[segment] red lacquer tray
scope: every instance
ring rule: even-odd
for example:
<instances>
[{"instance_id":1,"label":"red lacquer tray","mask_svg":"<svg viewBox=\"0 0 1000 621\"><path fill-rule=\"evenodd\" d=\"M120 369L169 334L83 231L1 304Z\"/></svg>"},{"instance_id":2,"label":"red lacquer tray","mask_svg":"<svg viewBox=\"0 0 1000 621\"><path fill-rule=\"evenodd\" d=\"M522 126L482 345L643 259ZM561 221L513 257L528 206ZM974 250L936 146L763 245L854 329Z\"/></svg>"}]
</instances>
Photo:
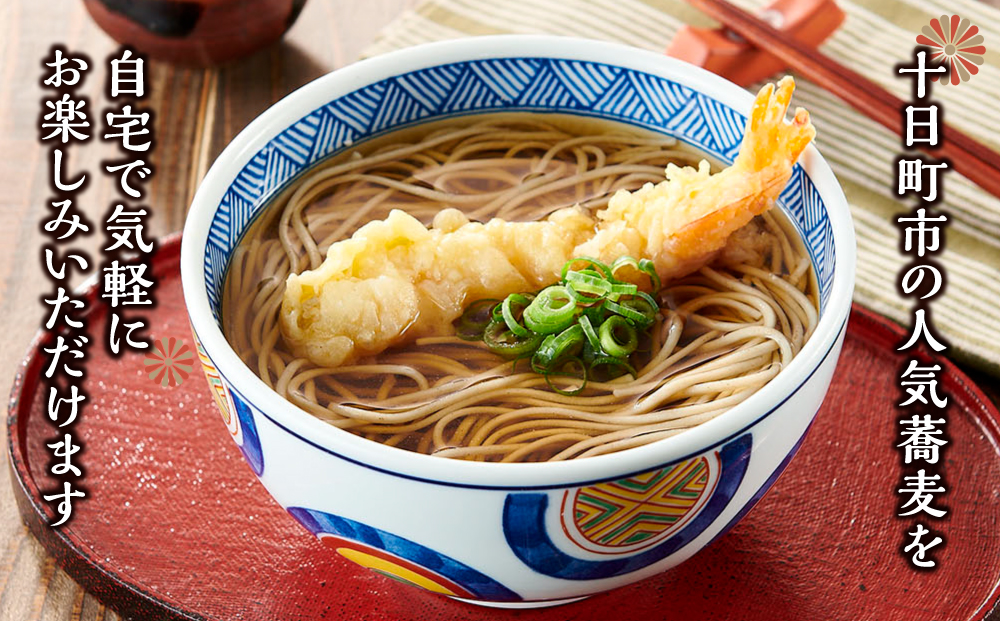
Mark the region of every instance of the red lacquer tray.
<instances>
[{"instance_id":1,"label":"red lacquer tray","mask_svg":"<svg viewBox=\"0 0 1000 621\"><path fill-rule=\"evenodd\" d=\"M90 498L76 504L73 522L58 531L47 528L39 491L53 488L45 470L50 458L44 443L56 434L45 413L37 382L42 362L36 342L17 378L10 407L9 442L17 495L24 521L71 576L111 607L134 619L282 620L327 619L399 620L404 619L689 619L905 621L986 619L996 603L1000 578L1000 470L998 412L965 376L946 361L945 389L951 398L947 446L941 466L948 490L949 517L932 525L945 534L946 544L936 555L941 567L931 572L914 572L899 552L908 523L895 518L902 463L893 446L898 441L897 382L901 358L891 353L902 333L897 327L863 310L854 310L844 352L828 398L797 457L760 505L728 534L682 566L635 585L557 608L516 611L484 609L420 591L356 566L328 550L284 513L257 481L228 436L198 367L178 388L162 388L147 377L142 355L130 354L113 361L99 346L90 348L86 385L90 400L74 433L87 447L81 457ZM149 315L152 337L191 340L178 274L178 239L164 241L155 260L159 306ZM102 318L94 316L92 342L101 342Z\"/></svg>"}]
</instances>

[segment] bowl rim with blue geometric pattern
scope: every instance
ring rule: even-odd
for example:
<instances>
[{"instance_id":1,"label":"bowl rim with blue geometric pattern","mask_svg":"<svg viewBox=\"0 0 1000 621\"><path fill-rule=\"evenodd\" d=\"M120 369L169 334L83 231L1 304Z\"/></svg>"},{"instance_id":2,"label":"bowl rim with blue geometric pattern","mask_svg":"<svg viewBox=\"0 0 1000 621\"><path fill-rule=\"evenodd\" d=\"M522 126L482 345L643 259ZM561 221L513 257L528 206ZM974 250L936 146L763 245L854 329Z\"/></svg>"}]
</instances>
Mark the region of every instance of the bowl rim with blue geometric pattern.
<instances>
[{"instance_id":1,"label":"bowl rim with blue geometric pattern","mask_svg":"<svg viewBox=\"0 0 1000 621\"><path fill-rule=\"evenodd\" d=\"M225 247L235 245L255 211L304 169L359 140L400 127L461 114L518 110L594 115L663 130L671 119L684 118L688 125L671 129L687 142L715 141L714 155L730 161L743 131L741 122L733 137L734 122L746 118L754 95L720 77L677 59L620 44L546 35L498 35L425 44L360 61L310 82L271 106L244 129L217 158L196 193L184 228L181 257L182 284L192 327L222 376L266 418L309 444L338 457L402 477L450 485L509 489L568 486L619 477L702 453L742 433L776 411L807 382L836 348L850 312L856 260L854 232L846 199L829 165L811 144L801 156L792 180L802 186L799 228L811 217L810 233L825 239L806 239L813 260L835 253L826 277L821 276L822 298L820 319L814 334L795 358L774 379L732 410L675 436L619 452L568 462L503 464L449 460L384 446L334 427L301 410L267 387L243 362L225 340L218 321L218 287L225 274ZM236 231L225 227L232 220L242 220ZM827 221L817 233L818 219Z\"/></svg>"}]
</instances>

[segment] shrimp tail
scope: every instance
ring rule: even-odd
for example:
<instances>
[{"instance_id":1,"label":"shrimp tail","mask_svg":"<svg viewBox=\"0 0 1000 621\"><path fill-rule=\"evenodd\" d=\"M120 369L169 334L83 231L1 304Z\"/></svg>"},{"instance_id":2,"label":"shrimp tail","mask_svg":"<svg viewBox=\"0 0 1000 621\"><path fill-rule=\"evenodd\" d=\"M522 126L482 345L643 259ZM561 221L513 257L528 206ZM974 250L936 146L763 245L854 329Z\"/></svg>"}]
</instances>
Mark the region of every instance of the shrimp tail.
<instances>
[{"instance_id":1,"label":"shrimp tail","mask_svg":"<svg viewBox=\"0 0 1000 621\"><path fill-rule=\"evenodd\" d=\"M654 248L648 248L647 252L656 262L661 278L678 277L690 272L711 260L726 244L730 236L773 205L790 178L795 162L816 134L806 109L798 109L790 124L784 121L795 87L794 79L789 76L782 79L776 87L771 83L761 88L754 103L738 156L729 168L709 176L704 166L695 174L672 174L668 168L669 184L679 184L681 188L671 188L679 198L671 207L672 217L664 221L671 225L663 233L664 240Z\"/></svg>"},{"instance_id":2,"label":"shrimp tail","mask_svg":"<svg viewBox=\"0 0 1000 621\"><path fill-rule=\"evenodd\" d=\"M786 76L777 85L767 84L759 91L754 103L736 164L748 171L761 171L776 164L790 173L791 167L815 136L815 129L811 123L808 111L798 107L791 123L783 122L796 86L792 76Z\"/></svg>"},{"instance_id":3,"label":"shrimp tail","mask_svg":"<svg viewBox=\"0 0 1000 621\"><path fill-rule=\"evenodd\" d=\"M668 165L664 182L647 184L634 192L619 190L595 219L575 207L559 210L536 222L507 222L497 217L485 224L472 222L455 210L440 212L431 230L410 215L394 209L385 220L371 221L347 239L331 244L325 259L317 268L288 276L281 311L281 331L295 353L323 366L336 366L422 335L448 332L467 301L527 291L555 281L564 262L578 256L598 257L609 263L624 255L650 258L663 281L697 270L721 252L731 235L773 204L790 177L795 162L816 133L805 110L797 110L792 123L784 122L794 88L794 81L789 77L761 89L757 96L735 164L712 175L709 163L703 160L697 168Z\"/></svg>"}]
</instances>

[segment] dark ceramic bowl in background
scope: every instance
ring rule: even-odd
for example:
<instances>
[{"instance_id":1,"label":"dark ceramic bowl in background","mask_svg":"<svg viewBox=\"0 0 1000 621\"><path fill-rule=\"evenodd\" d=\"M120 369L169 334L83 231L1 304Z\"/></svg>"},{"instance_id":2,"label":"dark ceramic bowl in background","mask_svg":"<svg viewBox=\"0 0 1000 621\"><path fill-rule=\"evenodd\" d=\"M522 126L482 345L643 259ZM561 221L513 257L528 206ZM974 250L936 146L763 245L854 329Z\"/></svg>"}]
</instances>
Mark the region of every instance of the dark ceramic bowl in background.
<instances>
[{"instance_id":1,"label":"dark ceramic bowl in background","mask_svg":"<svg viewBox=\"0 0 1000 621\"><path fill-rule=\"evenodd\" d=\"M214 65L244 57L278 40L294 23L306 0L84 0L84 4L97 24L115 40L153 58L179 63L199 65Z\"/></svg>"}]
</instances>

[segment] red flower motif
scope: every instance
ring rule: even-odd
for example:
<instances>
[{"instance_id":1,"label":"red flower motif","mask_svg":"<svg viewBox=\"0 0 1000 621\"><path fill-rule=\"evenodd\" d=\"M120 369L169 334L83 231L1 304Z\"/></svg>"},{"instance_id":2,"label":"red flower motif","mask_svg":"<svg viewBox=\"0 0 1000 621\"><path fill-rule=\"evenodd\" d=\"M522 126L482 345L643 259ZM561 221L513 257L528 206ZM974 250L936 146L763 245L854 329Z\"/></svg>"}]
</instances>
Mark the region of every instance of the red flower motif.
<instances>
[{"instance_id":1,"label":"red flower motif","mask_svg":"<svg viewBox=\"0 0 1000 621\"><path fill-rule=\"evenodd\" d=\"M193 366L193 353L182 340L172 337L168 337L154 342L153 351L145 358L144 363L150 379L164 387L174 387L180 385L191 373Z\"/></svg>"},{"instance_id":2,"label":"red flower motif","mask_svg":"<svg viewBox=\"0 0 1000 621\"><path fill-rule=\"evenodd\" d=\"M983 65L986 48L982 45L984 38L976 25L958 15L944 15L939 18L932 19L928 25L922 28L922 34L916 37L917 43L932 47L931 59L949 67L948 81L942 81L942 84L958 85L961 81L967 81L979 71L978 65ZM932 76L931 80L938 81L938 76Z\"/></svg>"}]
</instances>

